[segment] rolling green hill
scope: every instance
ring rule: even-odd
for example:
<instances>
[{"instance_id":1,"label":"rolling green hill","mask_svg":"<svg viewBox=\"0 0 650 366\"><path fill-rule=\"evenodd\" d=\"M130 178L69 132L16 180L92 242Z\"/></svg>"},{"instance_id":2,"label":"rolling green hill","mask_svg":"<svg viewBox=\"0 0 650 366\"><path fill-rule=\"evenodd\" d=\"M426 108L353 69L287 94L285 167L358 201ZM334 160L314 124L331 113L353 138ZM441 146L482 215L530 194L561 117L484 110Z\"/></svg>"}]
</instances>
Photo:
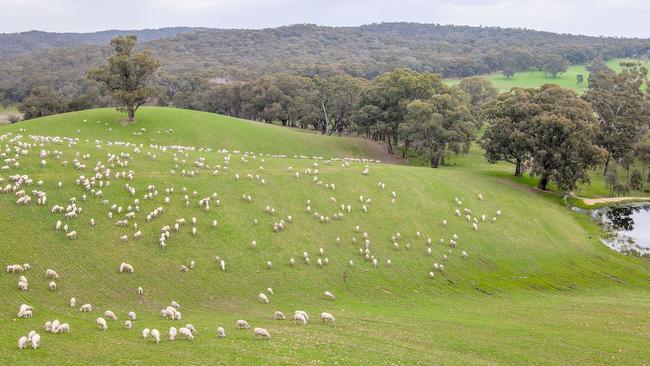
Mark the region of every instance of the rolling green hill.
<instances>
[{"instance_id":1,"label":"rolling green hill","mask_svg":"<svg viewBox=\"0 0 650 366\"><path fill-rule=\"evenodd\" d=\"M30 263L28 292L17 289L18 274L4 273L0 276L0 358L8 364L162 364L392 364L641 364L649 359L647 317L650 310L650 262L618 254L599 243L599 229L586 217L559 206L555 198L515 185L506 177L508 166L486 164L476 148L449 167L433 169L340 159L346 157L382 159L373 145L359 139L327 137L198 112L160 108L142 108L134 125L121 125L121 115L109 110L94 110L47 117L0 127L0 141L7 160L19 153L19 167L5 161L2 188L11 183L11 175L28 175L34 184L17 188L34 199L27 205L17 205L16 192L0 193L0 250L4 265ZM167 341L167 329L191 323L199 330L194 340ZM39 350L18 350L16 341L34 328L43 336ZM272 319L276 309L290 317L299 308L312 316L307 326ZM254 339L252 331L235 329L237 318L270 331L271 340ZM50 212L54 204L68 206L73 196L82 210L76 219ZM42 329L45 321L56 319L71 324L70 334L49 334ZM182 320L164 320L159 314L173 300L181 304ZM98 330L94 320L110 308L120 320L108 322L108 331ZM114 225L137 200L140 208L125 228ZM60 276L55 293L47 290L46 269L55 269ZM160 345L141 337L144 327L162 331ZM478 231L453 211L467 208L478 221ZM111 172L87 189L75 183L107 170ZM74 241L55 229L57 219L79 234ZM21 303L34 305L34 318L16 318ZM158 244L162 226L172 227L165 249ZM137 312L134 330L123 326L127 311ZM337 318L334 324L320 322L317 315L325 310ZM377 259L377 267L358 253L366 248L364 233L368 233L368 257ZM269 305L258 302L258 294L272 287ZM132 263L136 273L118 273L120 262ZM47 205L37 206L35 190L47 193ZM145 215L160 206L164 213L148 222ZM87 302L95 306L91 314L78 311ZM225 327L227 338L216 338L216 327ZM187 220L178 233L172 228L179 218ZM196 236L192 236L190 218L197 217ZM198 206L202 198L210 199L210 210ZM284 230L272 230L281 219L286 221ZM214 256L225 260L225 272L220 269ZM449 246L454 235L458 236L458 248ZM323 291L331 291L337 299L326 299ZM76 297L76 308L69 307L69 298ZM196 268L180 272L194 260ZM434 263L445 265L443 270L434 270ZM75 169L74 159L86 169Z\"/></svg>"}]
</instances>

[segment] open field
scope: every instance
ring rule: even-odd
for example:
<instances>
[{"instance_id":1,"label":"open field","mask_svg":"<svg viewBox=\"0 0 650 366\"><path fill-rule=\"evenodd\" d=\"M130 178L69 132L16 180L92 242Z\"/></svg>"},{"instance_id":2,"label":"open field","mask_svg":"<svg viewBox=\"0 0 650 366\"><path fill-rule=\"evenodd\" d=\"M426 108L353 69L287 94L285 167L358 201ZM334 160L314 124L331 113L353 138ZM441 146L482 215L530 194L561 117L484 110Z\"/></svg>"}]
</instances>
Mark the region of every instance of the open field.
<instances>
[{"instance_id":1,"label":"open field","mask_svg":"<svg viewBox=\"0 0 650 366\"><path fill-rule=\"evenodd\" d=\"M20 187L34 199L30 205L18 206L15 192L0 193L0 222L3 265L30 263L28 292L17 289L18 274L0 274L0 330L0 358L7 364L101 364L132 363L345 365L516 364L646 364L650 358L650 264L647 260L618 254L599 242L600 229L586 217L559 206L556 198L512 182L507 164L487 164L476 147L466 156L453 159L451 166L435 169L349 160L349 165L330 158L361 157L385 160L375 145L360 139L329 137L209 114L168 108L142 108L134 125L122 125L123 115L107 109L57 115L0 127L2 147L13 158L16 146L28 151L18 159L19 165L1 173L4 188L14 174L29 175L34 185ZM167 329L190 323L198 329L194 341L167 341ZM34 328L43 336L39 350L19 350L15 342ZM312 315L307 326L271 319L278 309L290 317L298 308ZM83 211L73 220L49 211L55 204L67 206L73 196ZM96 164L112 171L90 188L103 191L101 199L74 182L105 171ZM236 330L237 318L269 330L272 340L253 339L252 330ZM42 330L43 322L55 319L71 324L70 334L50 334ZM173 225L181 217L188 222L177 232L172 229L164 251L158 243L162 226ZM181 304L182 321L164 320L159 313L174 300ZM120 320L108 322L108 331L98 330L94 320L110 308ZM140 209L124 228L116 226L137 197ZM142 328L159 328L163 338L160 344L141 338ZM45 271L51 268L59 273L56 292L49 292ZM15 318L21 303L34 305L34 318ZM453 213L468 207L478 222L478 232L464 218ZM63 230L54 230L57 219L79 233L75 240L67 239ZM365 248L363 233L368 233L369 255L377 259L377 267L358 253ZM137 312L134 330L122 327L128 311ZM47 205L38 206L32 189L47 192ZM337 318L334 324L320 322L317 316L324 310ZM220 202L210 198L210 211L199 207L199 200L215 193ZM272 287L269 305L258 302L258 294ZM118 273L120 262L132 263L136 273ZM159 206L165 212L147 223L146 215ZM59 144L36 136L72 137ZM293 218L279 233L272 230L273 224ZM193 146L191 150L161 149L162 145ZM93 304L92 313L79 312L80 304ZM216 327L225 327L227 338L216 338ZM191 235L191 217L197 217L196 236ZM225 260L225 271L220 270L214 256ZM327 289L337 297L332 302L322 295ZM133 171L133 181L115 173ZM342 219L334 220L342 204L346 206ZM458 248L449 246L454 234L458 235ZM197 268L181 272L193 259ZM194 177L184 176L181 170L197 172ZM69 298L76 297L76 308L68 306ZM434 270L434 263L444 264L444 271ZM73 159L87 168L75 170ZM267 206L275 209L274 216L264 212ZM140 241L133 238L136 231L143 232ZM114 204L125 209L120 213L110 207ZM48 157L38 157L41 150L49 151ZM316 263L327 258L329 263L321 267ZM125 184L136 189L132 197ZM182 187L187 187L187 207ZM251 203L240 199L251 194ZM310 265L302 258L307 251ZM135 292L142 285L144 295Z\"/></svg>"},{"instance_id":2,"label":"open field","mask_svg":"<svg viewBox=\"0 0 650 366\"><path fill-rule=\"evenodd\" d=\"M489 74L484 76L489 79L500 92L507 91L514 87L535 88L547 83L552 83L557 84L565 88L571 89L579 93L584 93L587 89L587 78L589 74L585 65L571 65L565 73L560 74L555 78L550 77L543 72L535 70L520 72L516 73L513 78L506 78L500 73ZM608 60L607 65L615 71L620 71L620 63L623 59ZM577 74L584 74L585 80L582 85L578 85L576 81ZM460 79L447 79L448 84L456 84L460 82ZM643 64L650 69L650 62L646 61Z\"/></svg>"}]
</instances>

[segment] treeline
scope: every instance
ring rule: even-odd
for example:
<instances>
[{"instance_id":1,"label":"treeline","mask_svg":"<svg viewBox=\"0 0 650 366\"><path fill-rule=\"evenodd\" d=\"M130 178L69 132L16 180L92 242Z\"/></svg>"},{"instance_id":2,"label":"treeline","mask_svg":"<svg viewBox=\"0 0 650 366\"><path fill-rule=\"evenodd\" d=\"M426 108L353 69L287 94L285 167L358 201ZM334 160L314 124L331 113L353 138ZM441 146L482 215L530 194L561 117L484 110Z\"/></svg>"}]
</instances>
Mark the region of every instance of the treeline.
<instances>
[{"instance_id":1,"label":"treeline","mask_svg":"<svg viewBox=\"0 0 650 366\"><path fill-rule=\"evenodd\" d=\"M399 23L384 23L353 27L324 27L312 25L299 25L259 30L201 30L158 39L141 44L138 48L149 49L162 64L158 74L158 84L166 94L171 95L178 80L200 79L205 82L215 83L249 82L271 74L288 73L312 79L318 77L323 79L336 75L344 75L369 80L395 69L406 68L419 72L434 72L446 77L463 77L500 71L509 77L521 70L536 68L553 75L563 71L569 64L585 64L596 58L637 57L647 55L650 48L650 40L578 36L520 29L506 29L490 27L446 26L431 24ZM20 103L34 88L47 87L70 99L86 94L87 84L85 72L102 64L111 51L107 47L90 45L33 51L0 58L0 92L6 103ZM41 34L17 34L16 38L29 37L40 39ZM19 47L38 49L47 42L38 43Z\"/></svg>"}]
</instances>

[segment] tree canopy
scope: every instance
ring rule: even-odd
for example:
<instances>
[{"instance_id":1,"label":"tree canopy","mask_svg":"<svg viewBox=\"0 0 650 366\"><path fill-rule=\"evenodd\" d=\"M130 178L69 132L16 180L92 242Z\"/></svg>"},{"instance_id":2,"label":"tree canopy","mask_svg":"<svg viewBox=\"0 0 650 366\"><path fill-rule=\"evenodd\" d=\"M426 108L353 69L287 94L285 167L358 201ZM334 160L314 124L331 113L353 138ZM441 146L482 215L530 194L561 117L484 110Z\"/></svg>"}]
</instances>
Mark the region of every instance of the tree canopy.
<instances>
[{"instance_id":1,"label":"tree canopy","mask_svg":"<svg viewBox=\"0 0 650 366\"><path fill-rule=\"evenodd\" d=\"M153 75L160 65L158 61L151 56L150 52L133 53L137 40L137 36L119 36L112 39L110 43L116 54L108 58L107 63L89 72L88 77L103 84L113 98L120 102L118 109L127 112L127 122L133 122L135 113L140 106L152 100L157 93L157 89L153 84Z\"/></svg>"}]
</instances>

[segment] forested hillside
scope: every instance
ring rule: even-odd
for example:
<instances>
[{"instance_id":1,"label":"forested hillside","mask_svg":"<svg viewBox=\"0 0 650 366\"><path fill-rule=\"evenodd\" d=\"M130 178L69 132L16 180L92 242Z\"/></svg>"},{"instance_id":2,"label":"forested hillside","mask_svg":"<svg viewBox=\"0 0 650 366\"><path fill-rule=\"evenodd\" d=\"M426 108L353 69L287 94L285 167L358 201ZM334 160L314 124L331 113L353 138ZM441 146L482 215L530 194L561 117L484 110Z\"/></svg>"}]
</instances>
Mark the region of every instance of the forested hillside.
<instances>
[{"instance_id":1,"label":"forested hillside","mask_svg":"<svg viewBox=\"0 0 650 366\"><path fill-rule=\"evenodd\" d=\"M140 49L150 49L161 62L159 75L161 87L173 93L178 83L185 84L196 78L218 82L252 80L271 73L284 72L310 77L317 76L323 77L342 73L367 79L397 68L408 68L418 71L433 71L445 77L461 77L498 71L513 72L531 68L541 68L554 63L579 64L587 63L596 58L635 57L647 54L650 47L650 40L578 36L521 29L512 29L408 23L383 23L354 27L326 27L311 25L297 25L261 30L236 30L214 29L179 34L146 42L150 38L181 31L177 28L167 30L136 32L140 39ZM12 45L23 50L37 50L0 59L0 91L9 102L20 102L36 86L50 87L70 98L97 93L85 79L85 71L100 64L108 54L107 42L112 34L108 33L81 36L32 33L1 36L0 41L0 52L10 52ZM55 47L68 45L66 38L73 44L85 43L100 44L39 50L39 42L28 40L48 37L62 39L57 42L51 40L43 41Z\"/></svg>"},{"instance_id":2,"label":"forested hillside","mask_svg":"<svg viewBox=\"0 0 650 366\"><path fill-rule=\"evenodd\" d=\"M136 35L140 40L145 42L167 37L172 37L182 33L186 33L200 30L200 28L184 27L167 27L169 28L134 30L109 30L90 33L60 33L37 31L31 31L16 33L10 33L0 34L0 58L21 53L27 53L31 51L56 48L72 47L86 45L105 45L111 38L122 35Z\"/></svg>"}]
</instances>

